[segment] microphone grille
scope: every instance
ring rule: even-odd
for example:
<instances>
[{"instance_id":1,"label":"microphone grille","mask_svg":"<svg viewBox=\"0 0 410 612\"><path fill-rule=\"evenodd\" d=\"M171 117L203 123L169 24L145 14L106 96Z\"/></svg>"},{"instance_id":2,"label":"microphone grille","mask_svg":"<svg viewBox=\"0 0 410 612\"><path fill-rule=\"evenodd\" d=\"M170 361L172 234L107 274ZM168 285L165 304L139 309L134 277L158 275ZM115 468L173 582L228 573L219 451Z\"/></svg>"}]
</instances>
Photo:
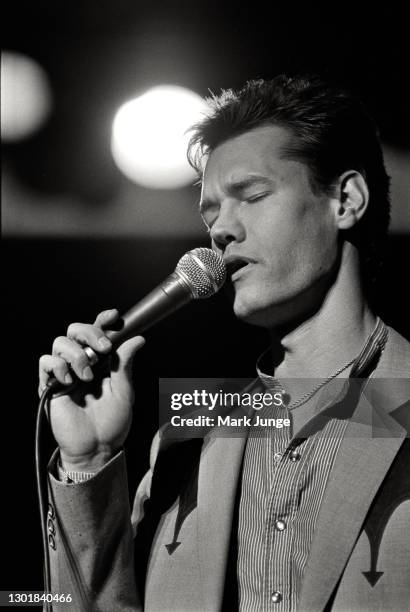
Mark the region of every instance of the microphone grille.
<instances>
[{"instance_id":1,"label":"microphone grille","mask_svg":"<svg viewBox=\"0 0 410 612\"><path fill-rule=\"evenodd\" d=\"M202 248L200 247L192 250L185 254L178 262L176 269L188 282L195 299L204 299L212 296L221 288L226 279L226 267L222 257L212 250L208 248Z\"/></svg>"}]
</instances>

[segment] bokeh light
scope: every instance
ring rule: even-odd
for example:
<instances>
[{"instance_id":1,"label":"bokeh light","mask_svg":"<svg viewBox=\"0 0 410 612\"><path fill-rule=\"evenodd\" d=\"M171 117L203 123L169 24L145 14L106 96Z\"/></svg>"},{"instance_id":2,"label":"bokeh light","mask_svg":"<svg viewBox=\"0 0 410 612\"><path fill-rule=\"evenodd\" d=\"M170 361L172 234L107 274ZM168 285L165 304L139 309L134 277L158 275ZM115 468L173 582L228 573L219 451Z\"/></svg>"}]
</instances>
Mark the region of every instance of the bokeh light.
<instances>
[{"instance_id":1,"label":"bokeh light","mask_svg":"<svg viewBox=\"0 0 410 612\"><path fill-rule=\"evenodd\" d=\"M192 181L195 175L186 158L186 153L189 136L187 130L196 122L202 118L207 106L203 98L191 90L177 86L165 85L152 88L142 95L124 104L117 112L113 124L111 147L113 157L120 170L132 181L149 188L171 189L181 187Z\"/></svg>"},{"instance_id":2,"label":"bokeh light","mask_svg":"<svg viewBox=\"0 0 410 612\"><path fill-rule=\"evenodd\" d=\"M9 51L2 51L1 58L1 137L3 141L15 141L25 138L37 130L43 124L50 112L52 103L51 91L47 76L41 66L32 59L22 54Z\"/></svg>"}]
</instances>

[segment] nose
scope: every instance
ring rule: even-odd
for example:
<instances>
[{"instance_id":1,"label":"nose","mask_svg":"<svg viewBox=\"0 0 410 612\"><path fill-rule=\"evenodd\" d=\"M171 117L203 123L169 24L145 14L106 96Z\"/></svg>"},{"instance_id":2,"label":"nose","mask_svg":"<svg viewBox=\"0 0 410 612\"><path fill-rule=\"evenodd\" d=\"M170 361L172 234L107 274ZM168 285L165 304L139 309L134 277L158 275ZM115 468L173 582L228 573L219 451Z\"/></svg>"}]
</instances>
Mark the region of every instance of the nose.
<instances>
[{"instance_id":1,"label":"nose","mask_svg":"<svg viewBox=\"0 0 410 612\"><path fill-rule=\"evenodd\" d=\"M245 236L245 229L242 223L238 218L234 206L228 204L221 206L218 217L213 224L210 233L211 239L215 246L222 251L232 242L240 242L244 240Z\"/></svg>"}]
</instances>

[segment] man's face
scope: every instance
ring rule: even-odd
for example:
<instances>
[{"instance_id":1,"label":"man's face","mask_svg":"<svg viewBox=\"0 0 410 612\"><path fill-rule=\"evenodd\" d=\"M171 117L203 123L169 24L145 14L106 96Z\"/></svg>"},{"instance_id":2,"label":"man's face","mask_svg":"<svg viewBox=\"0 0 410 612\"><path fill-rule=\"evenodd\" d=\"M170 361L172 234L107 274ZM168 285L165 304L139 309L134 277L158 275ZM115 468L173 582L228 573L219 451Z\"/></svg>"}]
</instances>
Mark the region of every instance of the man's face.
<instances>
[{"instance_id":1,"label":"man's face","mask_svg":"<svg viewBox=\"0 0 410 612\"><path fill-rule=\"evenodd\" d=\"M213 249L223 256L228 266L234 291L234 312L240 318L250 323L270 328L287 323L296 317L303 316L304 309L310 309L328 281L338 256L337 228L334 213L336 202L324 194L315 195L310 187L308 166L281 157L281 152L291 138L289 131L279 126L264 126L252 130L229 140L219 146L210 154L205 168L201 200L201 213L210 230Z\"/></svg>"}]
</instances>

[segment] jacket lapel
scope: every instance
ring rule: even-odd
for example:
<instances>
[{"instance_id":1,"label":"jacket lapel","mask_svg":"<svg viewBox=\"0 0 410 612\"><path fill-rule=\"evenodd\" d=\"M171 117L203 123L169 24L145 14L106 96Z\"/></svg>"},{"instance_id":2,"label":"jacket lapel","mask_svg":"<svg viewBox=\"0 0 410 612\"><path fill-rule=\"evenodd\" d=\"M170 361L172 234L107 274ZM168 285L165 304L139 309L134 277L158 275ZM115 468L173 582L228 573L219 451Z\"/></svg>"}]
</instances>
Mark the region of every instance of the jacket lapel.
<instances>
[{"instance_id":1,"label":"jacket lapel","mask_svg":"<svg viewBox=\"0 0 410 612\"><path fill-rule=\"evenodd\" d=\"M208 437L203 451L199 474L198 487L198 536L199 556L202 578L203 600L206 604L205 610L216 610L220 608L224 590L226 567L229 550L233 513L238 482L246 439L246 432L240 437L229 437L228 431L225 437L221 430L216 434Z\"/></svg>"},{"instance_id":2,"label":"jacket lapel","mask_svg":"<svg viewBox=\"0 0 410 612\"><path fill-rule=\"evenodd\" d=\"M308 561L306 567L298 607L301 612L324 610L342 573L357 539L370 506L405 437L405 430L387 414L383 406L378 406L375 398L369 403L363 394L356 410L351 418L342 441L328 482L315 529L315 533Z\"/></svg>"},{"instance_id":3,"label":"jacket lapel","mask_svg":"<svg viewBox=\"0 0 410 612\"><path fill-rule=\"evenodd\" d=\"M219 610L222 605L235 504L245 446L249 431L249 427L245 425L234 433L230 426L220 426L205 436L198 477L198 537L199 555L202 577L203 600L206 604L205 610ZM229 413L232 418L250 417L254 416L254 410L250 408L236 407ZM241 392L251 394L265 390L259 379L255 379Z\"/></svg>"}]
</instances>

